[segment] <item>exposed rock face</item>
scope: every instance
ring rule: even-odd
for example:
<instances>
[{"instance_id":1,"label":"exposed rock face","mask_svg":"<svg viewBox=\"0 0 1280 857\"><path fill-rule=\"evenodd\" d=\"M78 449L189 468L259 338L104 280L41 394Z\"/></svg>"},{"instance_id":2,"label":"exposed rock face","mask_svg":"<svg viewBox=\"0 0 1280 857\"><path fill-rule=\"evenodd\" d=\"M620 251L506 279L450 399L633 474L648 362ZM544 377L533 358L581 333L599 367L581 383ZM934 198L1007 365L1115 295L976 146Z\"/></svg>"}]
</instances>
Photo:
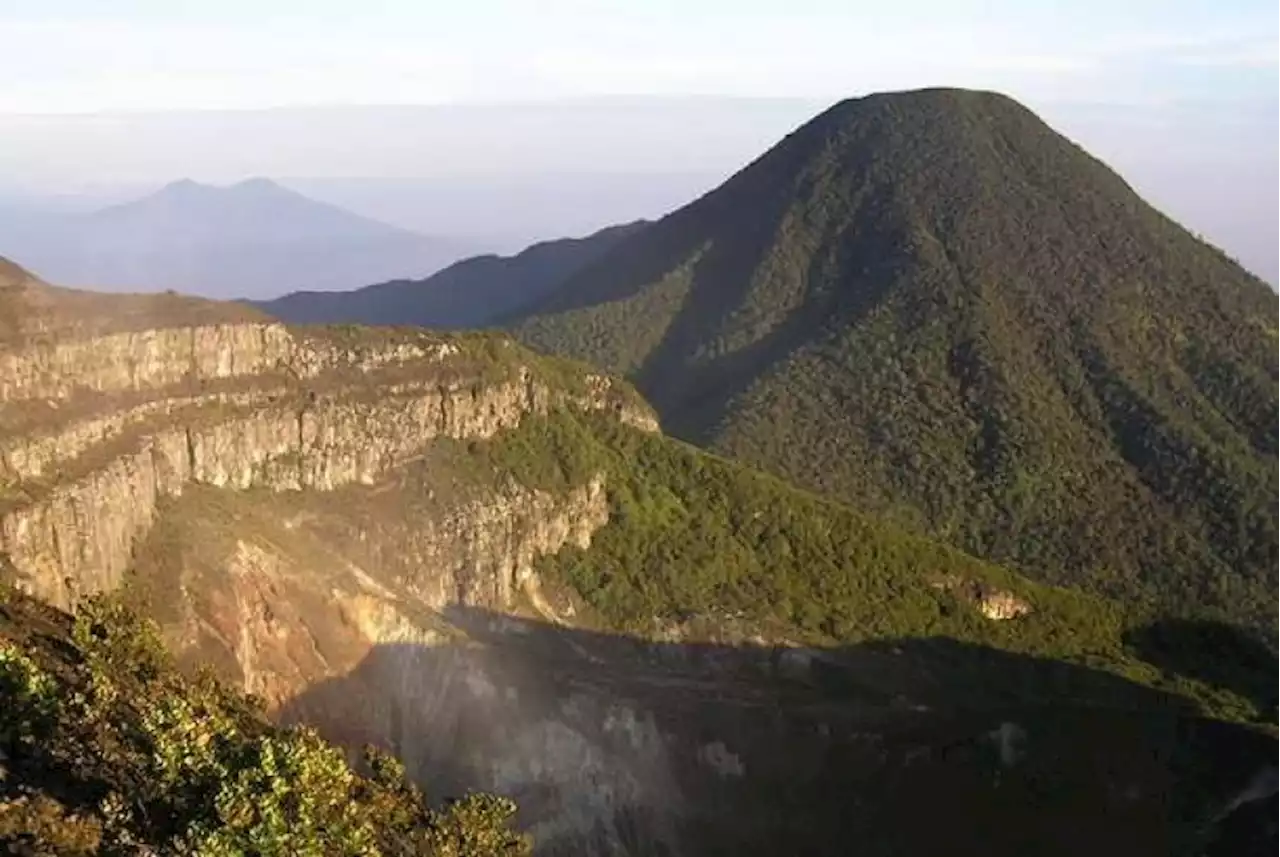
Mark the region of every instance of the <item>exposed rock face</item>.
<instances>
[{"instance_id":1,"label":"exposed rock face","mask_svg":"<svg viewBox=\"0 0 1280 857\"><path fill-rule=\"evenodd\" d=\"M339 491L324 508L300 493L283 504L263 491L223 508L219 525L208 521L219 514L207 504L220 494L202 487L171 505L170 512L194 521L158 543L144 542L139 553L144 564L176 539L187 547L181 560L171 564L165 580L151 581L154 595L178 609L167 630L180 652L194 660L220 664L224 675L262 697L273 708L305 691L314 682L352 670L377 645L433 646L460 637L438 612L460 605L509 613L540 600L542 584L534 571L534 560L570 544L586 549L596 531L609 521L604 486L598 479L560 495L511 486L421 517L396 520L342 510L374 504L372 493L401 504L408 487L385 484L369 489L354 487Z\"/></svg>"},{"instance_id":2,"label":"exposed rock face","mask_svg":"<svg viewBox=\"0 0 1280 857\"><path fill-rule=\"evenodd\" d=\"M994 621L1010 620L1030 613L1033 608L1029 601L1012 592L994 588L975 581L949 576L932 584L937 588L947 590L957 597L973 605L987 618Z\"/></svg>"},{"instance_id":3,"label":"exposed rock face","mask_svg":"<svg viewBox=\"0 0 1280 857\"><path fill-rule=\"evenodd\" d=\"M234 393L223 392L200 396L179 396L122 406L118 409L62 425L47 431L0 438L0 479L12 481L35 479L55 470L58 464L74 459L95 447L122 437L128 431L152 419L161 418L202 406L245 407L267 399L265 392Z\"/></svg>"},{"instance_id":4,"label":"exposed rock face","mask_svg":"<svg viewBox=\"0 0 1280 857\"><path fill-rule=\"evenodd\" d=\"M998 621L1016 618L1030 612L1031 608L1028 602L1011 593L1002 591L997 591L984 594L978 602L978 609L987 618Z\"/></svg>"},{"instance_id":5,"label":"exposed rock face","mask_svg":"<svg viewBox=\"0 0 1280 857\"><path fill-rule=\"evenodd\" d=\"M612 411L626 421L656 429L652 415L619 395L608 380L584 375L579 393L549 384L530 368L511 361L493 368L456 343L421 334L350 343L318 336L299 337L277 324L240 324L124 332L0 351L0 404L5 422L22 428L43 405L46 425L0 438L0 473L9 488L0 498L0 551L8 554L23 588L59 606L69 607L84 595L117 587L137 545L156 520L158 504L193 482L238 489L329 490L351 483L370 484L438 438L484 438L517 424L525 415L564 405ZM115 410L111 399L91 398L102 393L131 394L136 399ZM191 395L190 390L229 381L242 387Z\"/></svg>"},{"instance_id":6,"label":"exposed rock face","mask_svg":"<svg viewBox=\"0 0 1280 857\"><path fill-rule=\"evenodd\" d=\"M799 853L833 853L812 848L821 841L835 842L839 816L797 798L828 781L849 757L830 733L830 712L775 709L776 700L715 670L675 669L603 636L548 633L547 627L489 611L448 610L467 638L439 636L425 644L408 641L376 646L347 676L314 686L283 709L283 720L308 722L351 749L370 742L394 751L432 794L451 794L482 787L517 797L522 822L533 832L541 854L674 855L782 853L788 845ZM859 748L875 758L873 742Z\"/></svg>"},{"instance_id":7,"label":"exposed rock face","mask_svg":"<svg viewBox=\"0 0 1280 857\"><path fill-rule=\"evenodd\" d=\"M366 549L378 567L393 571L396 581L404 585L417 601L436 609L459 604L504 611L516 609L520 596L526 596L536 604L541 594L541 583L533 572L535 558L557 552L564 546L589 547L593 535L609 521L604 481L598 478L562 496L515 486L461 506L438 519L422 518L389 532L384 526L382 537L368 540Z\"/></svg>"},{"instance_id":8,"label":"exposed rock face","mask_svg":"<svg viewBox=\"0 0 1280 857\"><path fill-rule=\"evenodd\" d=\"M200 382L257 376L274 371L286 371L296 377L312 378L330 369L345 368L366 371L388 365L443 358L459 353L458 346L447 342L377 341L357 349L334 348L330 343L296 336L279 323L211 325L130 331L82 339L62 339L34 344L19 351L0 354L0 401L61 397L78 390L109 392L152 390L188 381Z\"/></svg>"},{"instance_id":9,"label":"exposed rock face","mask_svg":"<svg viewBox=\"0 0 1280 857\"><path fill-rule=\"evenodd\" d=\"M40 398L59 398L81 388L101 392L136 391L169 386L189 379L208 380L257 375L294 361L296 341L283 326L270 324L244 324L134 331L80 340L59 340L13 353L0 353L0 401Z\"/></svg>"},{"instance_id":10,"label":"exposed rock face","mask_svg":"<svg viewBox=\"0 0 1280 857\"><path fill-rule=\"evenodd\" d=\"M486 439L532 415L565 406L603 411L640 428L657 430L651 411L608 379L560 367L548 376L542 363L504 340L444 340L427 334L353 335L346 331L304 333L265 322L126 330L50 311L0 345L0 551L19 586L58 606L72 607L87 594L118 589L131 571L180 656L215 668L279 709L317 683L352 672L380 646L430 648L466 643L467 632L443 617L456 607L572 614L572 601L548 589L533 570L536 558L571 544L584 549L609 517L604 481L597 478L557 495L502 480L486 485L459 476L456 492L445 491L447 459L434 452L437 441ZM382 721L363 710L342 729L386 744ZM450 678L434 673L394 678L412 690ZM528 773L517 764L503 782L517 789ZM22 297L39 305L46 297L37 283ZM573 744L572 731L542 723L562 735ZM580 807L569 828L584 824Z\"/></svg>"}]
</instances>

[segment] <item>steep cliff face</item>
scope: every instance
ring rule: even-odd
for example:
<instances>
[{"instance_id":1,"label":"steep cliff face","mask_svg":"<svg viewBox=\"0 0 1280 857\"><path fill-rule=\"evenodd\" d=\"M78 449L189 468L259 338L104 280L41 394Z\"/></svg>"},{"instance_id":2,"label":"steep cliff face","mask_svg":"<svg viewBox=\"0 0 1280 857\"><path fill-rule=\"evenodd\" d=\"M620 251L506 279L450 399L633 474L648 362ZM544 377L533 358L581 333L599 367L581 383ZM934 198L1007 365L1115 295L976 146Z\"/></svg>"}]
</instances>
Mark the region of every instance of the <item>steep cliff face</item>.
<instances>
[{"instance_id":1,"label":"steep cliff face","mask_svg":"<svg viewBox=\"0 0 1280 857\"><path fill-rule=\"evenodd\" d=\"M622 419L657 428L650 413L605 379L581 373L574 384L552 383L529 364L534 358L505 342L475 338L451 341L416 332L359 337L346 332L320 331L297 334L279 325L250 323L128 331L44 341L12 340L0 354L0 550L9 556L23 588L59 606L71 606L83 595L117 588L138 543L155 523L159 504L194 483L239 489L330 490L351 483L370 484L438 438L482 438L517 424L523 416L560 406L613 410Z\"/></svg>"},{"instance_id":2,"label":"steep cliff face","mask_svg":"<svg viewBox=\"0 0 1280 857\"><path fill-rule=\"evenodd\" d=\"M189 379L200 381L258 375L294 361L295 341L282 326L266 324L204 326L127 332L76 340L58 340L34 344L20 351L0 355L0 401L61 397L80 389L101 392L138 391L170 386Z\"/></svg>"},{"instance_id":3,"label":"steep cliff face","mask_svg":"<svg viewBox=\"0 0 1280 857\"><path fill-rule=\"evenodd\" d=\"M444 610L461 605L501 612L534 611L549 598L533 569L536 558L569 545L588 547L595 532L609 520L604 485L599 479L560 495L515 486L471 487L464 495L436 496L446 461L432 456L373 486L349 485L326 494L307 492L236 491L200 485L163 504L161 520L136 551L126 592L161 620L180 654L192 663L213 663L223 675L262 697L273 710L321 680L350 672L379 645L432 645L465 639L465 633L444 617Z\"/></svg>"},{"instance_id":4,"label":"steep cliff face","mask_svg":"<svg viewBox=\"0 0 1280 857\"><path fill-rule=\"evenodd\" d=\"M813 665L777 664L778 652L703 652L678 645L652 648L603 635L574 632L576 598L536 575L536 558L570 545L585 549L609 519L606 486L599 478L561 493L528 489L497 473L476 473L447 441L368 485L353 482L326 492L195 486L162 503L158 523L138 548L125 592L162 621L169 639L188 662L208 664L263 698L281 721L308 723L353 752L369 742L394 752L431 794L444 795L487 787L519 799L522 825L535 834L541 854L763 854L800 843L815 853L838 840L836 804L813 789L839 787L850 759L882 765L879 747L856 739L855 722L809 686L777 682L783 672L808 679Z\"/></svg>"}]
</instances>

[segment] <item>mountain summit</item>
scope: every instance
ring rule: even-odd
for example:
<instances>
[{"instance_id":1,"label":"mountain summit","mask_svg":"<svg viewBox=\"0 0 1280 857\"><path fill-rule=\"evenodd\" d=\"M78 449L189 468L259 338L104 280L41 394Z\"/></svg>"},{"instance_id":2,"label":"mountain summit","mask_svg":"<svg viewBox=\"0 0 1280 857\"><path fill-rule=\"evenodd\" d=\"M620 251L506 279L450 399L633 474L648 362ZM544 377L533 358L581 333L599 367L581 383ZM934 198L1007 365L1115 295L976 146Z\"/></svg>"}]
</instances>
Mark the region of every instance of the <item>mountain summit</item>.
<instances>
[{"instance_id":1,"label":"mountain summit","mask_svg":"<svg viewBox=\"0 0 1280 857\"><path fill-rule=\"evenodd\" d=\"M512 328L530 346L587 360L632 378L659 409L666 429L1038 576L1181 610L1206 607L1239 619L1274 622L1276 585L1277 297L1261 281L1144 202L1120 177L1009 97L987 92L929 89L842 101L803 126L713 192L666 217L582 270Z\"/></svg>"},{"instance_id":2,"label":"mountain summit","mask_svg":"<svg viewBox=\"0 0 1280 857\"><path fill-rule=\"evenodd\" d=\"M266 244L275 241L310 240L327 237L348 239L363 238L412 237L412 233L303 196L267 178L254 178L223 187L185 179L169 183L149 196L98 211L91 218L104 230L116 233L121 239L137 238L149 244L192 244L204 241Z\"/></svg>"}]
</instances>

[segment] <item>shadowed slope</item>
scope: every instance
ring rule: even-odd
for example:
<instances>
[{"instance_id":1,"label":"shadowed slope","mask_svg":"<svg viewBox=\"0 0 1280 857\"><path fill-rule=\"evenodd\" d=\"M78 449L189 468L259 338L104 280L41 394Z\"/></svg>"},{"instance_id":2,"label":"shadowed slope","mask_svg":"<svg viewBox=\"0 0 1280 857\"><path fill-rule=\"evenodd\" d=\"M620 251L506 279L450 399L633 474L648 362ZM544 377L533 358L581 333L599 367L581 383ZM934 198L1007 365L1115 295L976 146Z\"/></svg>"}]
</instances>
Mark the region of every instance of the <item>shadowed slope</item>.
<instances>
[{"instance_id":1,"label":"shadowed slope","mask_svg":"<svg viewBox=\"0 0 1280 857\"><path fill-rule=\"evenodd\" d=\"M644 227L644 220L608 228L583 238L540 242L511 257L488 255L462 260L423 280L395 280L347 292L295 292L254 305L284 321L296 323L351 323L381 325L410 324L443 329L482 327L537 302L586 265Z\"/></svg>"},{"instance_id":2,"label":"shadowed slope","mask_svg":"<svg viewBox=\"0 0 1280 857\"><path fill-rule=\"evenodd\" d=\"M1197 719L1176 699L1089 669L939 638L895 639L825 651L682 643L653 643L462 608L449 613L470 641L429 646L378 646L349 675L318 684L285 707L284 719L313 723L339 744L370 741L400 756L429 793L452 794L468 789L496 789L515 798L542 854L709 855L844 855L855 842L859 853L874 855L1192 855L1221 834L1219 819L1274 757L1274 737L1247 728ZM1232 821L1266 845L1266 824L1243 818L1256 806L1275 806L1266 796ZM957 696L963 678L982 678Z\"/></svg>"}]
</instances>

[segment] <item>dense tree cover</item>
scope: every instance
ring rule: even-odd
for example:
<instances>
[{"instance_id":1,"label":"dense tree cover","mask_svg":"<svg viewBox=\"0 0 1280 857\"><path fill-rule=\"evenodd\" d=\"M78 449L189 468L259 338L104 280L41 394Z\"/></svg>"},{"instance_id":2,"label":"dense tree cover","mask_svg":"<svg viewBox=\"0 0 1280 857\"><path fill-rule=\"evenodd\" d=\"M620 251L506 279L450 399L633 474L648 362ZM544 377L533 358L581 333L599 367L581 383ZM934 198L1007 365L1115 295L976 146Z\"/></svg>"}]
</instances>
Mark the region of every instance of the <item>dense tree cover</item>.
<instances>
[{"instance_id":1,"label":"dense tree cover","mask_svg":"<svg viewBox=\"0 0 1280 857\"><path fill-rule=\"evenodd\" d=\"M471 457L493 471L545 489L562 489L603 473L608 487L611 519L586 550L568 548L541 561L543 573L570 586L595 609L606 627L655 637L681 626L688 633L718 636L735 630L748 637L760 634L826 647L889 640L945 639L1101 669L1195 698L1212 714L1250 720L1261 714L1249 694L1186 677L1193 670L1165 671L1135 655L1125 641L1150 620L1142 610L1085 593L1031 582L1019 575L788 484L775 477L701 451L680 441L636 430L601 417L560 412L546 418L529 419L517 430L469 446ZM1015 619L995 621L981 614L977 595L1007 593L1027 603L1032 611ZM1025 688L1034 697L1044 688Z\"/></svg>"},{"instance_id":2,"label":"dense tree cover","mask_svg":"<svg viewBox=\"0 0 1280 857\"><path fill-rule=\"evenodd\" d=\"M0 850L16 854L53 855L178 854L196 857L436 855L451 857L529 854L529 843L507 826L516 808L506 799L473 793L438 810L430 808L396 761L370 747L366 752L367 777L354 773L344 753L306 729L286 730L269 726L256 702L205 674L190 679L175 671L151 624L137 619L113 600L88 603L73 619L6 589L0 592Z\"/></svg>"},{"instance_id":3,"label":"dense tree cover","mask_svg":"<svg viewBox=\"0 0 1280 857\"><path fill-rule=\"evenodd\" d=\"M1009 98L987 93L929 89L842 102L807 124L709 195L658 222L570 280L512 332L535 348L584 359L631 377L658 408L667 430L1041 579L1183 613L1202 610L1260 625L1273 625L1277 606L1277 298L1263 283L1143 202L1119 177Z\"/></svg>"},{"instance_id":4,"label":"dense tree cover","mask_svg":"<svg viewBox=\"0 0 1280 857\"><path fill-rule=\"evenodd\" d=\"M271 300L247 302L286 322L391 325L411 324L439 329L480 328L541 300L574 273L644 226L644 220L607 228L585 237L560 239L538 243L511 257L485 255L464 259L424 279L389 281L350 291L298 291Z\"/></svg>"}]
</instances>

